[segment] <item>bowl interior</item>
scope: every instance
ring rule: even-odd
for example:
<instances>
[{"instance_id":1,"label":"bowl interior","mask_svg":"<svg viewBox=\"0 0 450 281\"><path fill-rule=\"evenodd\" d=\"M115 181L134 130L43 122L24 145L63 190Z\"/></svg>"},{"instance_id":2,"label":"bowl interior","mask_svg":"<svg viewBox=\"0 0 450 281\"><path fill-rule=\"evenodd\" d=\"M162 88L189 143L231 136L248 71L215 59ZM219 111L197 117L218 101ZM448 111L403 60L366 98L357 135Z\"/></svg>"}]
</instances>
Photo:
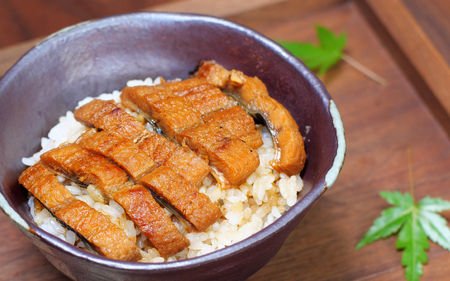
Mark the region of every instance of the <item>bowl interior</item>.
<instances>
[{"instance_id":1,"label":"bowl interior","mask_svg":"<svg viewBox=\"0 0 450 281\"><path fill-rule=\"evenodd\" d=\"M324 178L333 163L337 147L336 134L329 111L329 95L319 80L301 63L269 39L247 28L216 18L191 15L156 13L136 13L108 18L81 25L54 35L31 50L12 68L4 76L0 82L0 177L1 191L15 211L29 224L33 225L26 203L27 191L20 187L16 179L26 167L21 162L21 157L28 157L40 149L40 141L67 111L73 111L78 101L87 96L94 96L123 88L127 80L161 76L167 79L188 78L200 60L214 60L229 69L238 69L250 76L258 76L266 85L271 96L287 107L299 125L300 131L305 138L305 145L308 156L306 166L302 174L305 184L311 195L304 197L284 216L273 224L271 228L263 230L256 239L270 235L283 227L311 205L320 195L325 187ZM226 250L230 253L240 248L231 246ZM36 229L37 233L51 240L48 236ZM306 135L307 127L311 128Z\"/></svg>"}]
</instances>

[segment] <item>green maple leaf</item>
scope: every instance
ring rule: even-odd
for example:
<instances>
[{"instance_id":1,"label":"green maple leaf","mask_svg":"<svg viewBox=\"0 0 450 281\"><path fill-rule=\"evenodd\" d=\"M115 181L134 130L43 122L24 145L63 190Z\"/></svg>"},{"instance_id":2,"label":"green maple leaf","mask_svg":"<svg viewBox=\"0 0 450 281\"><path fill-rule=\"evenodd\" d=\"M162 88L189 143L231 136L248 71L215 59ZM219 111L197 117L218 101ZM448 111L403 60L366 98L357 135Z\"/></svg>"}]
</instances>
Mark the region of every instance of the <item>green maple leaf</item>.
<instances>
[{"instance_id":1,"label":"green maple leaf","mask_svg":"<svg viewBox=\"0 0 450 281\"><path fill-rule=\"evenodd\" d=\"M401 261L402 265L406 267L405 278L411 281L419 280L419 277L423 274L422 265L428 261L425 250L428 250L429 244L425 233L417 219L417 213L413 210L408 217L399 233L396 245L397 249L401 250L403 249L402 259Z\"/></svg>"},{"instance_id":2,"label":"green maple leaf","mask_svg":"<svg viewBox=\"0 0 450 281\"><path fill-rule=\"evenodd\" d=\"M322 26L317 25L315 26L319 43L317 46L308 42L304 43L297 42L277 41L277 42L284 47L295 56L301 59L310 69L314 70L318 69L318 74L320 75L324 74L327 70L335 64L342 58L343 52L342 52L347 42L347 38L344 32L337 36L330 30Z\"/></svg>"},{"instance_id":3,"label":"green maple leaf","mask_svg":"<svg viewBox=\"0 0 450 281\"><path fill-rule=\"evenodd\" d=\"M422 266L428 260L425 250L428 250L429 244L427 237L445 249L450 250L450 230L445 219L436 213L450 209L450 202L437 198L426 197L416 205L413 198L409 193L402 194L396 191L392 192L383 191L379 193L387 202L395 206L387 209L383 210L381 216L374 221L374 223L361 241L357 244L356 249L358 249L381 238L385 238L398 232L398 237L396 245L396 249L403 250L401 263L406 269L405 274L405 278L411 281L419 280L423 273Z\"/></svg>"}]
</instances>

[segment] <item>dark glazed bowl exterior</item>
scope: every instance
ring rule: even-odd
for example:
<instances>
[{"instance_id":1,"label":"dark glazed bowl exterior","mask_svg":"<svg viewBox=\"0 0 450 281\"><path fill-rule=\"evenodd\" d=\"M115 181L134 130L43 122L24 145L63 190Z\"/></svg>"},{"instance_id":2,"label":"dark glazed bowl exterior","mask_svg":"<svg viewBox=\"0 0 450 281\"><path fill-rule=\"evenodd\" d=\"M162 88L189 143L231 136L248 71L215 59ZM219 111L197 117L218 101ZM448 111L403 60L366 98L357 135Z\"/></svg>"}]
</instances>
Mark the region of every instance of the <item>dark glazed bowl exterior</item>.
<instances>
[{"instance_id":1,"label":"dark glazed bowl exterior","mask_svg":"<svg viewBox=\"0 0 450 281\"><path fill-rule=\"evenodd\" d=\"M345 151L345 143L342 125L337 109L323 85L306 67L277 44L258 33L242 26L222 19L197 15L160 13L134 13L107 18L74 26L61 31L44 40L22 57L0 80L0 204L3 210L27 238L37 246L51 263L72 279L85 280L239 280L247 278L266 264L277 252L288 235L298 224L321 194L334 183L343 163ZM25 167L21 162L21 157L28 157L39 150L40 138L46 136L50 128L58 122L58 117L75 108L77 102L87 96L93 96L123 88L127 80L161 76L168 79L189 77L189 72L194 70L199 60L215 60L228 69L238 69L250 76L258 76L266 85L270 94L288 108L297 122L303 135L308 156L306 167L302 174L305 184L305 189L295 206L269 226L251 237L229 247L204 256L187 260L160 264L146 264L111 260L76 248L45 232L35 225L29 213L26 190L18 184L17 179ZM306 133L308 125L311 129Z\"/></svg>"}]
</instances>

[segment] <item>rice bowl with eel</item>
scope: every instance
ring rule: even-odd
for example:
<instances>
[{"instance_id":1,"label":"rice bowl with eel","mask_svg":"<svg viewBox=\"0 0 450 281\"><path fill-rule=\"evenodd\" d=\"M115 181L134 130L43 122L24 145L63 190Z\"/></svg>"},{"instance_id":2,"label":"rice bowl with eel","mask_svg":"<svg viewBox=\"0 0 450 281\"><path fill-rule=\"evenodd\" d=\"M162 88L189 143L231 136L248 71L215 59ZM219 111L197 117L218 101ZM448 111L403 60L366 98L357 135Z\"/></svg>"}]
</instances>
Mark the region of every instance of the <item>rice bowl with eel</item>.
<instances>
[{"instance_id":1,"label":"rice bowl with eel","mask_svg":"<svg viewBox=\"0 0 450 281\"><path fill-rule=\"evenodd\" d=\"M58 175L58 180L63 183L75 198L84 202L96 210L109 217L113 223L119 226L131 238L136 242L142 256L141 262L156 262L173 261L200 256L225 247L245 239L270 224L296 203L298 194L304 186L299 174L291 176L276 171L270 164L276 156L271 134L265 126L259 125L258 129L262 136L263 144L257 151L260 159L260 166L246 179L244 184L232 189L222 189L218 187L215 178L210 175L203 179L199 187L200 192L207 195L214 202L221 202L223 217L203 232L188 232L179 220L175 220L175 224L180 231L189 241L190 245L180 252L170 257L163 257L147 238L126 214L123 208L113 200L106 202L97 189L92 185L85 187L73 181L69 181L64 177ZM74 143L88 128L76 120L72 112L67 112L66 116L60 117L60 123L51 129L47 138L41 140L42 150L30 157L23 159L24 164L31 166L39 162L42 154L65 143ZM29 205L34 221L43 229L73 245L91 250L84 240L79 238L73 231L62 226L55 217L34 198L30 196ZM157 77L154 81L150 78L143 80L132 80L127 83L127 87L144 85L149 86L161 84L161 78ZM121 104L120 91L114 91L110 94L102 94L98 98L102 100L111 100L118 104ZM94 99L89 97L79 102L78 107L83 106ZM137 118L143 118L137 113L127 109L128 113ZM146 128L153 132L154 127L146 121ZM171 211L165 207L166 212L171 215Z\"/></svg>"},{"instance_id":2,"label":"rice bowl with eel","mask_svg":"<svg viewBox=\"0 0 450 281\"><path fill-rule=\"evenodd\" d=\"M36 245L50 262L71 279L84 280L122 280L127 277L136 280L212 280L244 280L265 265L278 251L286 238L303 218L311 207L334 182L342 166L345 155L345 140L341 120L335 104L322 84L303 64L274 42L253 30L225 20L206 16L163 13L137 13L112 17L78 25L64 30L46 39L31 50L5 74L0 82L0 119L7 121L1 123L3 133L0 137L2 160L0 164L1 196L0 201L3 210L26 238ZM17 180L24 167L20 159L37 151L39 139L46 135L55 122L67 109L74 108L79 100L123 87L129 79L150 77L187 78L186 69L193 69L201 58L214 58L218 61L226 62L226 67L232 67L258 77L265 83L270 94L289 109L304 135L308 159L302 175L304 185L296 203L282 216L260 231L242 241L209 254L190 259L161 263L142 263L117 261L92 254L61 240L37 227L30 216L25 190L19 187ZM191 48L180 50L183 45ZM34 100L27 103L22 100Z\"/></svg>"}]
</instances>

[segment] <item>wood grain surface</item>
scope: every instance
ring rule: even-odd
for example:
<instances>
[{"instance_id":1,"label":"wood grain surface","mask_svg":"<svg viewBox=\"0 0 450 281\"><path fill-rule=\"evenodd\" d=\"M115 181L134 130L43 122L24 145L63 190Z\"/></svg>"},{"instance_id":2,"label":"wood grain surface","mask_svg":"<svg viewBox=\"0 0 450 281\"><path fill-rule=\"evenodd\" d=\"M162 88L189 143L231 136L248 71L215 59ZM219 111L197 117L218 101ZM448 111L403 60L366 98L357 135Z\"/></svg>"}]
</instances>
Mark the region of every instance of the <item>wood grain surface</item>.
<instances>
[{"instance_id":1,"label":"wood grain surface","mask_svg":"<svg viewBox=\"0 0 450 281\"><path fill-rule=\"evenodd\" d=\"M84 21L122 13L132 12L164 3L168 3L177 0L135 0L131 1L113 0L60 0L56 1L50 0L2 0L0 3L0 47L4 47L13 44L39 37L46 36L63 28Z\"/></svg>"},{"instance_id":2,"label":"wood grain surface","mask_svg":"<svg viewBox=\"0 0 450 281\"><path fill-rule=\"evenodd\" d=\"M407 0L402 2L408 9L434 44L438 50L446 60L449 65L450 63L450 1L446 0L434 0L430 1L414 0Z\"/></svg>"},{"instance_id":3,"label":"wood grain surface","mask_svg":"<svg viewBox=\"0 0 450 281\"><path fill-rule=\"evenodd\" d=\"M357 9L352 3L347 3L301 18L291 17L265 24L261 30L259 25L251 26L270 37L286 40L315 40L313 24L320 23L338 32L346 31L348 35L348 46L344 51L389 81L385 88L366 78L348 65L341 63L322 78L340 111L344 124L348 146L346 162L336 183L315 206L290 236L277 256L264 268L249 280L291 280L402 280L404 271L400 264L401 253L395 250L395 238L390 238L355 251L354 247L383 209L389 206L377 193L382 190L409 191L407 147L412 147L414 154L414 166L416 178L416 193L419 198L428 195L450 199L450 192L444 187L449 185L450 177L447 171L450 166L448 139L440 126L433 118L428 108L424 106L413 87L409 83ZM446 280L446 274L436 273L449 264L445 260L450 257L450 253L438 247L432 247L429 253L430 260L424 271L424 280ZM245 23L245 15L233 18ZM274 8L264 11L270 14Z\"/></svg>"},{"instance_id":4,"label":"wood grain surface","mask_svg":"<svg viewBox=\"0 0 450 281\"><path fill-rule=\"evenodd\" d=\"M373 11L387 30L392 36L396 43L407 57L427 85L448 113L450 113L450 78L450 68L447 61L446 61L422 28L413 16L405 6L401 0L366 0L367 4Z\"/></svg>"},{"instance_id":5,"label":"wood grain surface","mask_svg":"<svg viewBox=\"0 0 450 281\"><path fill-rule=\"evenodd\" d=\"M450 144L448 135L439 121L433 113L434 109L431 103L426 103L393 57L388 45L384 43L359 7L352 1L326 1L300 0L264 2L240 11L234 10L222 16L255 29L270 38L284 40L316 41L314 24L321 24L337 32L347 31L348 43L345 52L375 72L388 80L387 86L382 86L369 79L344 62L340 62L321 78L334 100L341 114L346 134L347 154L343 169L334 186L325 193L295 230L290 235L277 255L249 280L403 280L404 270L400 264L401 252L395 251L395 237L373 243L356 251L355 246L383 209L389 206L378 194L382 190L409 192L409 181L407 147L412 148L417 200L427 195L450 200ZM0 218L1 241L0 246L0 280L68 280L48 262L32 244L26 240L9 220L2 214ZM450 273L450 253L432 243L428 252L429 262L424 267L423 280L447 280ZM28 42L0 50L0 72L31 46L34 42ZM450 220L450 212L444 212L444 217ZM171 9L177 8L172 1ZM163 9L160 3L156 9ZM210 13L220 13L212 9Z\"/></svg>"}]
</instances>

